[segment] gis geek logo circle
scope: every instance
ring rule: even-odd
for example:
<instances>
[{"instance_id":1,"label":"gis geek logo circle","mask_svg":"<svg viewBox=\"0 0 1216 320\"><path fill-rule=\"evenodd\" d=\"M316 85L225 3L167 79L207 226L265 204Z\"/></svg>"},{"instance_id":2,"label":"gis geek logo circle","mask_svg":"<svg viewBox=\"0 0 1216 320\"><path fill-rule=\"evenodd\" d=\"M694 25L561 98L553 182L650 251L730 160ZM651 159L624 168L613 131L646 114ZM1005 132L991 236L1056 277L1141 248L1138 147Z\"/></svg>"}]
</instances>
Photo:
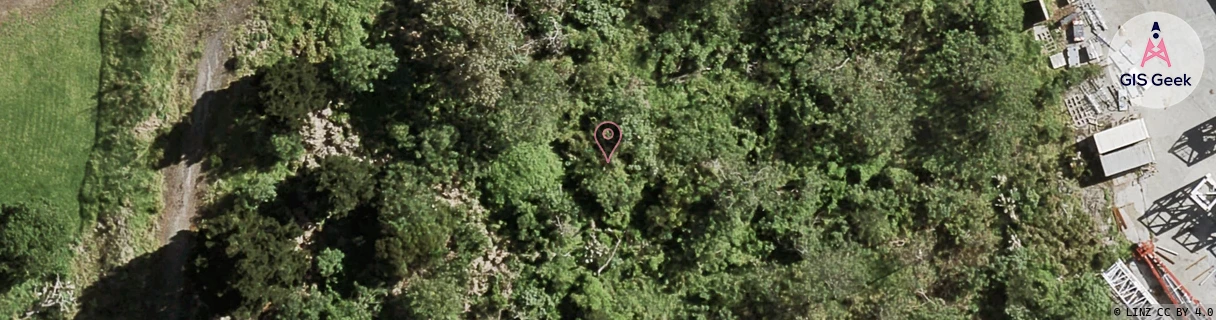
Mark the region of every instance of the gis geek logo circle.
<instances>
[{"instance_id":1,"label":"gis geek logo circle","mask_svg":"<svg viewBox=\"0 0 1216 320\"><path fill-rule=\"evenodd\" d=\"M1133 104L1146 108L1161 109L1174 105L1182 101L1194 91L1195 85L1201 78L1205 59L1202 45L1196 32L1182 19L1171 14L1160 12L1149 12L1134 17L1122 25L1111 43L1112 48L1119 50L1110 54L1120 72L1117 81Z\"/></svg>"}]
</instances>

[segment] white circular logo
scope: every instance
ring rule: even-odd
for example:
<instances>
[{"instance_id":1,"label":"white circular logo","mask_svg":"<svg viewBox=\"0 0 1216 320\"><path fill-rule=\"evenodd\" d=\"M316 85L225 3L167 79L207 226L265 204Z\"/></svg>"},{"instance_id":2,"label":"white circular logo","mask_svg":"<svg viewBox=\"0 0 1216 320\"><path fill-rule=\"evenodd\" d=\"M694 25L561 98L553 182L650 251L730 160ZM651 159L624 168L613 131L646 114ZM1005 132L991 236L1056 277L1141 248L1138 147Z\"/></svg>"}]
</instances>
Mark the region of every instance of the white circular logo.
<instances>
[{"instance_id":1,"label":"white circular logo","mask_svg":"<svg viewBox=\"0 0 1216 320\"><path fill-rule=\"evenodd\" d=\"M1161 109L1180 103L1193 92L1202 75L1205 59L1203 47L1195 30L1179 17L1164 12L1150 12L1138 15L1121 25L1113 40L1110 44L1115 51L1110 54L1118 70L1115 81L1132 104L1146 108Z\"/></svg>"}]
</instances>

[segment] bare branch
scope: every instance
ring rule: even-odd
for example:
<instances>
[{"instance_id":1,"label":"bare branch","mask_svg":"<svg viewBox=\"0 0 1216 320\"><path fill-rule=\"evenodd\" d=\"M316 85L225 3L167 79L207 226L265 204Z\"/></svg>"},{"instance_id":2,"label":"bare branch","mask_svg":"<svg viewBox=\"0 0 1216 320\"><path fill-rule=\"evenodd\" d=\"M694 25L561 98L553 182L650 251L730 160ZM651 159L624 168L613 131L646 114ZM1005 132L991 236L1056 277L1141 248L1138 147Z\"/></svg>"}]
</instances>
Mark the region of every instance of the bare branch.
<instances>
[{"instance_id":1,"label":"bare branch","mask_svg":"<svg viewBox=\"0 0 1216 320\"><path fill-rule=\"evenodd\" d=\"M597 276L601 274L604 269L611 263L614 258L616 252L623 238L618 238L618 240L614 246L613 250L610 253L610 255L608 259L597 271Z\"/></svg>"},{"instance_id":2,"label":"bare branch","mask_svg":"<svg viewBox=\"0 0 1216 320\"><path fill-rule=\"evenodd\" d=\"M844 67L851 59L851 57L848 57L837 66L832 69L834 71L838 70Z\"/></svg>"}]
</instances>

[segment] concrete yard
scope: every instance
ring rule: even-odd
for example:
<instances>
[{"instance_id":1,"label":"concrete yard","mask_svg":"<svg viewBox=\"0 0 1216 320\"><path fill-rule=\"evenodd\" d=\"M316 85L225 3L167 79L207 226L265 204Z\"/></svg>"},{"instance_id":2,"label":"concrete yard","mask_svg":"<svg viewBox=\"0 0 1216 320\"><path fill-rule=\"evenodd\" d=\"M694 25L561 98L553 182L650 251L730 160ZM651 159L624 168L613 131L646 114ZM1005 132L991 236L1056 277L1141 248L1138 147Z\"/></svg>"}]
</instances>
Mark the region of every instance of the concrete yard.
<instances>
[{"instance_id":1,"label":"concrete yard","mask_svg":"<svg viewBox=\"0 0 1216 320\"><path fill-rule=\"evenodd\" d=\"M1120 25L1138 14L1153 11L1166 12L1184 19L1199 36L1204 48L1205 61L1202 79L1196 83L1196 90L1181 103L1165 109L1149 109L1133 106L1128 112L1137 114L1145 120L1156 160L1155 173L1143 174L1125 174L1114 179L1114 205L1120 208L1128 227L1125 234L1133 242L1155 239L1156 245L1179 253L1173 264L1163 261L1191 292L1207 307L1216 307L1216 278L1200 286L1201 278L1193 280L1206 270L1216 265L1216 257L1210 257L1216 250L1216 218L1190 201L1188 192L1207 174L1216 172L1216 125L1216 59L1216 13L1213 9L1216 1L1192 0L1091 0L1107 21L1108 30L1101 33L1108 39L1114 39ZM1133 44L1134 58L1139 59L1144 44ZM1147 282L1155 287L1155 282L1150 275ZM1168 300L1158 298L1160 303L1169 304Z\"/></svg>"}]
</instances>

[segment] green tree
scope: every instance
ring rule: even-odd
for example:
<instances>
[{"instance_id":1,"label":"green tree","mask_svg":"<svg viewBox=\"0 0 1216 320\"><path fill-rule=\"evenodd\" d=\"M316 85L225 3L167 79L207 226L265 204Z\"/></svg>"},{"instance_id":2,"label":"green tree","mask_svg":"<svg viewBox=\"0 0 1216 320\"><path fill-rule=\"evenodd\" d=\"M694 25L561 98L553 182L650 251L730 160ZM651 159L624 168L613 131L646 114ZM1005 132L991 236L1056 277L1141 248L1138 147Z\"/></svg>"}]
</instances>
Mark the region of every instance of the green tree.
<instances>
[{"instance_id":1,"label":"green tree","mask_svg":"<svg viewBox=\"0 0 1216 320\"><path fill-rule=\"evenodd\" d=\"M502 155L491 164L486 175L485 182L486 188L490 191L492 202L499 205L516 204L521 204L533 199L544 199L555 193L560 192L563 169L561 160L547 146L536 144L522 144L516 146Z\"/></svg>"},{"instance_id":2,"label":"green tree","mask_svg":"<svg viewBox=\"0 0 1216 320\"><path fill-rule=\"evenodd\" d=\"M205 240L200 265L216 277L196 279L229 301L238 317L439 319L511 317L528 319L739 318L794 319L812 317L855 319L1079 318L1110 306L1105 287L1092 274L1118 256L1094 229L1069 180L1059 175L1059 159L1073 142L1058 96L1094 70L1061 73L1043 66L1038 44L1020 29L1020 8L1012 1L735 1L497 0L347 1L263 0L239 59L264 73L257 88L266 112L243 120L272 127L273 173L216 173L230 191L199 229ZM287 172L305 151L297 133L308 114L332 104L362 142L350 155L325 157L320 167ZM622 124L625 138L610 164L604 163L588 131L605 120ZM370 271L348 269L366 263Z\"/></svg>"},{"instance_id":3,"label":"green tree","mask_svg":"<svg viewBox=\"0 0 1216 320\"><path fill-rule=\"evenodd\" d=\"M423 319L450 320L460 319L463 308L462 303L464 299L462 288L452 279L448 277L437 277L428 279L421 279L410 286L405 294L405 299L408 304L406 313L408 318Z\"/></svg>"},{"instance_id":4,"label":"green tree","mask_svg":"<svg viewBox=\"0 0 1216 320\"><path fill-rule=\"evenodd\" d=\"M352 296L344 296L335 291L325 288L319 289L314 286L310 286L306 293L294 296L284 305L282 309L274 314L273 318L288 320L298 319L307 320L344 319L359 320L367 320L376 319L380 312L380 301L386 294L385 290L379 289L373 289L357 286Z\"/></svg>"},{"instance_id":5,"label":"green tree","mask_svg":"<svg viewBox=\"0 0 1216 320\"><path fill-rule=\"evenodd\" d=\"M262 89L258 93L266 109L266 113L286 125L290 132L296 132L303 126L310 112L327 108L329 102L328 97L332 89L328 83L319 79L317 67L303 59L294 59L277 64L267 70L261 82Z\"/></svg>"},{"instance_id":6,"label":"green tree","mask_svg":"<svg viewBox=\"0 0 1216 320\"><path fill-rule=\"evenodd\" d=\"M447 247L453 228L453 224L456 219L447 204L438 202L435 193L415 178L422 172L406 166L392 166L387 169L379 185L380 190L374 203L379 212L378 220L381 227L382 237L376 242L376 258L386 265L386 273L390 278L397 279L409 276L413 268L427 266L448 251Z\"/></svg>"},{"instance_id":7,"label":"green tree","mask_svg":"<svg viewBox=\"0 0 1216 320\"><path fill-rule=\"evenodd\" d=\"M417 39L411 39L417 45L411 48L411 56L418 59L417 63L425 64L427 69L433 69L438 88L447 95L477 105L493 105L501 96L506 84L501 74L526 61L528 49L524 42L524 29L517 18L504 8L510 8L510 3L504 1L464 0L429 0L418 2L420 12L418 16L405 17L402 25L417 26L422 32Z\"/></svg>"},{"instance_id":8,"label":"green tree","mask_svg":"<svg viewBox=\"0 0 1216 320\"><path fill-rule=\"evenodd\" d=\"M202 221L200 238L203 251L197 261L197 275L203 292L213 299L236 302L234 314L247 318L257 317L269 307L273 310L283 306L293 300L302 286L311 266L305 253L298 248L295 238L303 232L294 222L281 222L250 209L237 206L218 218Z\"/></svg>"},{"instance_id":9,"label":"green tree","mask_svg":"<svg viewBox=\"0 0 1216 320\"><path fill-rule=\"evenodd\" d=\"M70 256L70 243L75 239L75 215L56 212L44 201L36 201L30 203L0 204L0 260L0 289L5 289L10 285L18 281L37 278L46 275L65 272L67 262Z\"/></svg>"},{"instance_id":10,"label":"green tree","mask_svg":"<svg viewBox=\"0 0 1216 320\"><path fill-rule=\"evenodd\" d=\"M337 275L342 272L342 261L345 256L341 251L335 249L325 248L316 258L316 267L321 277L328 279Z\"/></svg>"},{"instance_id":11,"label":"green tree","mask_svg":"<svg viewBox=\"0 0 1216 320\"><path fill-rule=\"evenodd\" d=\"M359 205L371 199L375 193L375 177L376 171L372 164L362 160L344 156L330 156L323 159L316 174L317 191L325 194L332 209L331 214L337 217L342 217Z\"/></svg>"},{"instance_id":12,"label":"green tree","mask_svg":"<svg viewBox=\"0 0 1216 320\"><path fill-rule=\"evenodd\" d=\"M256 29L243 45L241 59L251 68L273 65L301 56L308 63L333 62L332 75L342 87L357 91L372 91L372 82L395 69L397 58L391 48L384 44L372 45L368 26L372 26L386 3L382 0L331 1L309 0L259 0L258 12L259 20L265 21L265 29Z\"/></svg>"}]
</instances>

